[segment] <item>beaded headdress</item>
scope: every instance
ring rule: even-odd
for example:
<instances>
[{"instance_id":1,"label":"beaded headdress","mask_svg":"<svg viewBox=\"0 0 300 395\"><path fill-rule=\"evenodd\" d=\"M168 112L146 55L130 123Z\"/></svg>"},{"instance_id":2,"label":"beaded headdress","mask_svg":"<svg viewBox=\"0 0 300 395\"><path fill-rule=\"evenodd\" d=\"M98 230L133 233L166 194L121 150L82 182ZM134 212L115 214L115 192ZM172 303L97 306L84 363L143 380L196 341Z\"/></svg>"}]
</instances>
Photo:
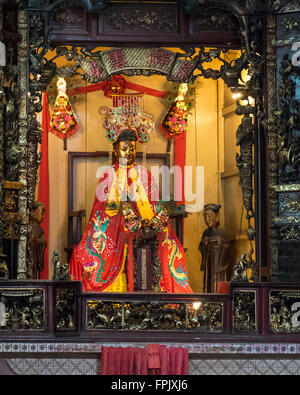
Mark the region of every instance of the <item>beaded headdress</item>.
<instances>
[{"instance_id":1,"label":"beaded headdress","mask_svg":"<svg viewBox=\"0 0 300 395\"><path fill-rule=\"evenodd\" d=\"M206 204L204 207L204 211L208 210L212 210L213 211L217 214L222 206L218 204L214 204L210 203L211 204Z\"/></svg>"},{"instance_id":2,"label":"beaded headdress","mask_svg":"<svg viewBox=\"0 0 300 395\"><path fill-rule=\"evenodd\" d=\"M154 127L154 119L153 115L144 112L143 105L143 94L124 94L120 95L112 95L113 103L113 108L103 107L100 110L100 114L105 115L105 119L103 125L106 130L106 137L109 142L114 143L118 140L123 133L134 132L138 141L142 143L147 143L150 139L150 135Z\"/></svg>"}]
</instances>

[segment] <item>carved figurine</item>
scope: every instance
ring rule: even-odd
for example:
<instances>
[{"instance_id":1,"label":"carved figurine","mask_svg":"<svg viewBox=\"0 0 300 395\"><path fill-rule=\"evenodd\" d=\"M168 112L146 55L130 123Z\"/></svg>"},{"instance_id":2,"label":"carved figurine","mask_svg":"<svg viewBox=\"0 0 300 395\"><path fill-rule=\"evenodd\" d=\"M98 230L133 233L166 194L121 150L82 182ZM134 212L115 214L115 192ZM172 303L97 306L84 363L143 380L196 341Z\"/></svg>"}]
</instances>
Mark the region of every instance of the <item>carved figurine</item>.
<instances>
[{"instance_id":1,"label":"carved figurine","mask_svg":"<svg viewBox=\"0 0 300 395\"><path fill-rule=\"evenodd\" d=\"M228 271L230 264L227 252L228 252L229 244L226 233L224 229L219 228L219 213L220 205L212 204L208 204L204 206L204 216L205 222L208 228L204 230L200 244L199 249L202 255L202 261L200 270L204 272L204 292L218 293L218 283L221 281L225 281L229 280L228 275Z\"/></svg>"},{"instance_id":2,"label":"carved figurine","mask_svg":"<svg viewBox=\"0 0 300 395\"><path fill-rule=\"evenodd\" d=\"M34 329L38 329L42 328L43 322L43 311L40 306L35 306L31 309L32 315L32 328Z\"/></svg>"},{"instance_id":3,"label":"carved figurine","mask_svg":"<svg viewBox=\"0 0 300 395\"><path fill-rule=\"evenodd\" d=\"M40 224L41 224L44 219L46 210L45 206L43 203L36 201L33 206L33 213L31 218L32 224L32 231L30 239L28 244L29 254L28 277L32 279L40 279L40 274L44 267L44 253L47 246L47 243L44 232Z\"/></svg>"},{"instance_id":4,"label":"carved figurine","mask_svg":"<svg viewBox=\"0 0 300 395\"><path fill-rule=\"evenodd\" d=\"M68 264L64 264L60 262L59 252L58 250L54 250L53 252L52 261L54 269L53 274L53 280L69 280L69 266Z\"/></svg>"},{"instance_id":5,"label":"carved figurine","mask_svg":"<svg viewBox=\"0 0 300 395\"><path fill-rule=\"evenodd\" d=\"M281 322L280 315L278 313L277 307L272 307L270 318L270 325L273 331L275 332L279 332L280 328L280 320Z\"/></svg>"},{"instance_id":6,"label":"carved figurine","mask_svg":"<svg viewBox=\"0 0 300 395\"><path fill-rule=\"evenodd\" d=\"M248 282L247 270L248 266L248 262L246 257L246 253L243 253L242 257L240 258L238 262L235 266L233 271L233 275L231 279L231 281L235 281L237 282L239 281L244 282Z\"/></svg>"}]
</instances>

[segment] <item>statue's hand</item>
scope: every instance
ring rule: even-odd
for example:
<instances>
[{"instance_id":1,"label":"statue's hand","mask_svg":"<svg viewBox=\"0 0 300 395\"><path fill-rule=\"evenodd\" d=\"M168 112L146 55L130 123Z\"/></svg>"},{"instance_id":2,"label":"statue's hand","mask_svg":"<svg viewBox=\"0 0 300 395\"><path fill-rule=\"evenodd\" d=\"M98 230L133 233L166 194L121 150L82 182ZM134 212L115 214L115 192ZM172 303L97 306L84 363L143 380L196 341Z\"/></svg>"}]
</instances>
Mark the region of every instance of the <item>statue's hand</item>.
<instances>
[{"instance_id":1,"label":"statue's hand","mask_svg":"<svg viewBox=\"0 0 300 395\"><path fill-rule=\"evenodd\" d=\"M219 236L216 236L216 241L218 246L219 246L223 243L223 239Z\"/></svg>"},{"instance_id":2,"label":"statue's hand","mask_svg":"<svg viewBox=\"0 0 300 395\"><path fill-rule=\"evenodd\" d=\"M153 218L152 217L151 225L154 230L159 231L163 231L168 225L169 218L167 214L163 209L162 211L156 212Z\"/></svg>"}]
</instances>

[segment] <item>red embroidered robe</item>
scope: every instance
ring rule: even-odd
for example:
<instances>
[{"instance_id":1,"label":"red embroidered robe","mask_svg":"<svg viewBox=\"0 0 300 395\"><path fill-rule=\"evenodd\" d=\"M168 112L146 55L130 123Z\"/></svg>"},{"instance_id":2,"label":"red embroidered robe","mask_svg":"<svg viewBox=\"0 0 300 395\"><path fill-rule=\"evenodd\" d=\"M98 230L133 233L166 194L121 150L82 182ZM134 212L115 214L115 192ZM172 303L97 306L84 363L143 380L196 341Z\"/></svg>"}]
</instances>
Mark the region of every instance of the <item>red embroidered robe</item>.
<instances>
[{"instance_id":1,"label":"red embroidered robe","mask_svg":"<svg viewBox=\"0 0 300 395\"><path fill-rule=\"evenodd\" d=\"M95 292L104 291L133 291L133 269L128 269L128 261L132 263L132 238L136 236L136 232L129 232L126 228L125 221L119 204L125 193L130 200L130 205L136 215L142 219L154 217L159 205L157 188L152 176L145 168L135 165L125 169L120 167L116 164L105 172L99 181L93 206L87 228L79 244L75 247L69 264L70 266L69 272L73 280L82 280L83 290ZM170 293L193 293L189 285L185 260L184 251L170 224L162 231L158 233L158 249L160 260L162 276L161 281L161 290ZM127 287L115 287L116 282L122 279L127 278Z\"/></svg>"}]
</instances>

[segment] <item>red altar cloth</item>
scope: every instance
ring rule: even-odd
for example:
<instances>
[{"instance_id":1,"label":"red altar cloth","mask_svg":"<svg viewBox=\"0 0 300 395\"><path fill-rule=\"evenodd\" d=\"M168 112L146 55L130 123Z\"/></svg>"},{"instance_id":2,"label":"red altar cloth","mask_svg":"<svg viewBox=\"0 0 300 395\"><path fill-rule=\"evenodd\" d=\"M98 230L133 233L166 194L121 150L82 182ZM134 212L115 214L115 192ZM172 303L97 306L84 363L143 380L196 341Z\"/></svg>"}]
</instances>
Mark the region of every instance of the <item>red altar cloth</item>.
<instances>
[{"instance_id":1,"label":"red altar cloth","mask_svg":"<svg viewBox=\"0 0 300 395\"><path fill-rule=\"evenodd\" d=\"M101 362L100 371L101 375L188 375L188 350L185 348L178 348L172 347L168 348L164 345L150 344L146 348L124 347L102 347Z\"/></svg>"}]
</instances>

